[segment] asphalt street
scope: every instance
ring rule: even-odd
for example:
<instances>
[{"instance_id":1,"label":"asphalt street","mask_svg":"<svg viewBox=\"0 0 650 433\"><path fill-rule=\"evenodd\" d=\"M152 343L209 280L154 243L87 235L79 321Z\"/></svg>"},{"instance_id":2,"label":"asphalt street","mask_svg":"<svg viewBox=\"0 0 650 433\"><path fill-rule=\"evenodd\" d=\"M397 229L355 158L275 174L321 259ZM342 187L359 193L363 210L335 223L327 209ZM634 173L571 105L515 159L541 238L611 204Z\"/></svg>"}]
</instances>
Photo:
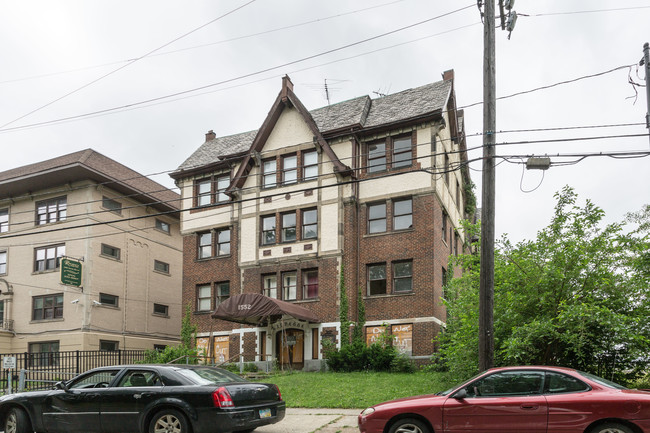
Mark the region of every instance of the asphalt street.
<instances>
[{"instance_id":1,"label":"asphalt street","mask_svg":"<svg viewBox=\"0 0 650 433\"><path fill-rule=\"evenodd\" d=\"M357 417L362 409L317 409L287 408L285 418L277 424L261 427L255 430L255 432L264 433L358 433L357 421Z\"/></svg>"}]
</instances>

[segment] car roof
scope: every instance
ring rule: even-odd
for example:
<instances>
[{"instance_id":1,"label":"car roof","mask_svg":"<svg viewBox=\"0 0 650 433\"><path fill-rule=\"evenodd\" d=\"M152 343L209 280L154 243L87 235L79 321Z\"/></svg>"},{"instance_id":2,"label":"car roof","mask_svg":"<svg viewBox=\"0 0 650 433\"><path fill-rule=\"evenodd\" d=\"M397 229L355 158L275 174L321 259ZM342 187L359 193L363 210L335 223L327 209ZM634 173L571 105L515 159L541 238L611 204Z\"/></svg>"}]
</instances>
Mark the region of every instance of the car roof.
<instances>
[{"instance_id":1,"label":"car roof","mask_svg":"<svg viewBox=\"0 0 650 433\"><path fill-rule=\"evenodd\" d=\"M533 365L528 365L524 366L515 366L497 367L489 369L488 372L506 371L521 370L546 370L559 372L570 373L578 373L578 371L572 368L567 367L555 366Z\"/></svg>"}]
</instances>

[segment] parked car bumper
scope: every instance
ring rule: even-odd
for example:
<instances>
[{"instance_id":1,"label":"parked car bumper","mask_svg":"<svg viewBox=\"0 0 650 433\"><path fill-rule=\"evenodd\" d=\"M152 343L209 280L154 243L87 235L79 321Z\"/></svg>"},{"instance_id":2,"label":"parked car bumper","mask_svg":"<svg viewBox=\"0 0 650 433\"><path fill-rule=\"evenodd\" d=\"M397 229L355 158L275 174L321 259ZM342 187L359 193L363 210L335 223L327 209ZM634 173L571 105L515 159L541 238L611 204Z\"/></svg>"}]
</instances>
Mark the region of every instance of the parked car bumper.
<instances>
[{"instance_id":1,"label":"parked car bumper","mask_svg":"<svg viewBox=\"0 0 650 433\"><path fill-rule=\"evenodd\" d=\"M286 404L282 401L281 403L260 407L225 409L214 411L208 416L203 416L199 413L198 420L193 421L193 433L225 433L253 429L265 425L276 423L280 421L285 417L286 409ZM270 416L266 417L260 416L264 409L270 409Z\"/></svg>"}]
</instances>

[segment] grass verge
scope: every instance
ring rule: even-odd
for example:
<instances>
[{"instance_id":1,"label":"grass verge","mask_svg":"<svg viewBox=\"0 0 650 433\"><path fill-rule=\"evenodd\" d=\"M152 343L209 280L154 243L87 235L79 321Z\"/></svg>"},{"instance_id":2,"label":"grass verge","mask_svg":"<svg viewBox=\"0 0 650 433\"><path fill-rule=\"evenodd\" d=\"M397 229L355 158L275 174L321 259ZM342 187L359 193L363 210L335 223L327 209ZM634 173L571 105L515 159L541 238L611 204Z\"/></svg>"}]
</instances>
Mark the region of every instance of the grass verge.
<instances>
[{"instance_id":1,"label":"grass verge","mask_svg":"<svg viewBox=\"0 0 650 433\"><path fill-rule=\"evenodd\" d=\"M320 372L295 372L273 375L263 381L277 384L288 407L319 408L364 408L388 400L415 395L435 393L447 389L452 385L443 374L418 372L410 374L402 373L384 373L366 372L344 373Z\"/></svg>"}]
</instances>

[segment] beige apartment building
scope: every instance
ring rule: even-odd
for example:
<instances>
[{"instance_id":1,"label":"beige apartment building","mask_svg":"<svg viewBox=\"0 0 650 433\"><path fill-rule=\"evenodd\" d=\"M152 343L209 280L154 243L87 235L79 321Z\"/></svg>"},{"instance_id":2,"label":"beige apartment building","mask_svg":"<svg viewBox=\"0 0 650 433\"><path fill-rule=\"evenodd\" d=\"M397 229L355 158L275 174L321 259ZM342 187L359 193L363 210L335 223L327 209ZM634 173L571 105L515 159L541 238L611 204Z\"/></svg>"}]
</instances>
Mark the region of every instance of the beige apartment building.
<instances>
[{"instance_id":1,"label":"beige apartment building","mask_svg":"<svg viewBox=\"0 0 650 433\"><path fill-rule=\"evenodd\" d=\"M109 158L89 149L0 173L0 353L34 353L79 350L114 350L153 349L179 343L181 318L182 256L182 239L179 232L179 195ZM62 283L61 274L62 260L81 270L80 280Z\"/></svg>"}]
</instances>

